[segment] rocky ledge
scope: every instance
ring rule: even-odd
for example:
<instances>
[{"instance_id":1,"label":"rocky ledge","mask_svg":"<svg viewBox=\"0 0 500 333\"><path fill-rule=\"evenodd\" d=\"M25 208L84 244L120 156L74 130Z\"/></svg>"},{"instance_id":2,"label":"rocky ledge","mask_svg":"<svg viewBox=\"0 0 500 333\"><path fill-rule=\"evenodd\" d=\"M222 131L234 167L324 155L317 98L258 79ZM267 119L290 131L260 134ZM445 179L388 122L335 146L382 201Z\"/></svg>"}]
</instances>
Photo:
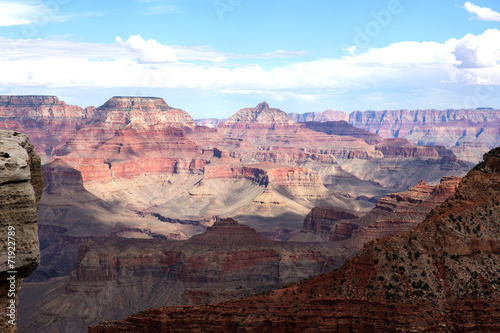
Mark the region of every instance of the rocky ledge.
<instances>
[{"instance_id":1,"label":"rocky ledge","mask_svg":"<svg viewBox=\"0 0 500 333\"><path fill-rule=\"evenodd\" d=\"M28 276L37 268L40 259L37 229L37 223L36 211L42 194L43 184L40 159L33 150L33 146L29 142L27 136L16 132L0 130L0 228L2 236L0 240L1 257L0 264L0 306L3 313L0 317L0 332L16 332L17 305L18 301L17 295L19 291L21 281Z\"/></svg>"}]
</instances>

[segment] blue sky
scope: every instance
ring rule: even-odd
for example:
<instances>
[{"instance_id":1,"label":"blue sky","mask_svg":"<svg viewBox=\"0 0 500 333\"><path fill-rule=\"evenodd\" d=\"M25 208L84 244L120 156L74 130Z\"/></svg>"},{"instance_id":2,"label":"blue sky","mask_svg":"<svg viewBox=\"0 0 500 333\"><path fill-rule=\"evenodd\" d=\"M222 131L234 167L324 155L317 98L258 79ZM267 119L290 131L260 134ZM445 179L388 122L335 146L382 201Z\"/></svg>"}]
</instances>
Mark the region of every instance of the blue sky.
<instances>
[{"instance_id":1,"label":"blue sky","mask_svg":"<svg viewBox=\"0 0 500 333\"><path fill-rule=\"evenodd\" d=\"M113 95L141 95L162 97L172 106L184 109L196 118L229 116L241 108L255 105L263 100L285 111L299 113L332 109L350 112L355 110L472 108L486 106L500 108L500 2L490 0L479 0L470 2L413 0L366 0L350 2L331 0L197 0L122 0L118 1L86 0L0 0L0 94L54 94L70 104L99 106Z\"/></svg>"}]
</instances>

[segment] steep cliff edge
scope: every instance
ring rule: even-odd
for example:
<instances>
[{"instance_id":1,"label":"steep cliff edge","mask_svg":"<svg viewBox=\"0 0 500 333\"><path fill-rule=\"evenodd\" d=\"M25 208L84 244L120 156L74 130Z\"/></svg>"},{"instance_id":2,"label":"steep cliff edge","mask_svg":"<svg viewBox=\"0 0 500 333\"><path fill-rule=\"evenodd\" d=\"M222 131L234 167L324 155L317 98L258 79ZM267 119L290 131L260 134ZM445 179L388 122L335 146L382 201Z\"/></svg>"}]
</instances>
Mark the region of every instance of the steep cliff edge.
<instances>
[{"instance_id":1,"label":"steep cliff edge","mask_svg":"<svg viewBox=\"0 0 500 333\"><path fill-rule=\"evenodd\" d=\"M500 294L498 273L500 258L500 147L485 154L483 161L463 178L455 194L431 212L423 222L409 232L372 241L366 244L357 256L339 269L303 283L280 289L268 295L227 302L216 305L203 305L192 307L173 307L149 310L122 321L102 324L88 329L92 333L130 331L153 332L159 329L170 332L200 332L205 330L231 332L251 330L255 332L280 332L329 331L344 332L361 331L454 332L459 331L482 332L500 331Z\"/></svg>"},{"instance_id":2,"label":"steep cliff edge","mask_svg":"<svg viewBox=\"0 0 500 333\"><path fill-rule=\"evenodd\" d=\"M16 132L0 130L0 224L1 234L0 247L1 251L0 270L0 305L2 312L0 319L0 332L16 332L17 309L18 297L21 281L28 276L37 268L40 259L37 226L36 211L41 197L43 186L40 157L33 151L34 147L28 140L27 136Z\"/></svg>"}]
</instances>

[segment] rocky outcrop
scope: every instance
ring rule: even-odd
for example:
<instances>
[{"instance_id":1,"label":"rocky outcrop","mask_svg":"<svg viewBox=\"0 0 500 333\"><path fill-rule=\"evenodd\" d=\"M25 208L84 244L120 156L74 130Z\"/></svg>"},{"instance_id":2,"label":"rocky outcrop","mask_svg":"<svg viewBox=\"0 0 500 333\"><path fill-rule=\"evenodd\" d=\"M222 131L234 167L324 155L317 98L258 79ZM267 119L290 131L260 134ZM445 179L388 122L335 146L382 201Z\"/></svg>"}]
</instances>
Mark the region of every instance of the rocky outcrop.
<instances>
[{"instance_id":1,"label":"rocky outcrop","mask_svg":"<svg viewBox=\"0 0 500 333\"><path fill-rule=\"evenodd\" d=\"M0 97L0 129L5 129L12 130L28 134L37 154L41 157L43 162L47 162L51 155L54 149L65 142L82 126L90 122L96 111L94 107L88 107L84 109L78 106L68 105L54 96L26 96L4 95Z\"/></svg>"},{"instance_id":2,"label":"rocky outcrop","mask_svg":"<svg viewBox=\"0 0 500 333\"><path fill-rule=\"evenodd\" d=\"M32 273L37 268L40 258L37 228L36 210L41 197L43 186L43 181L41 173L41 162L27 136L16 132L0 130L0 217L2 236L0 243L1 252L0 269L0 305L3 310L0 319L0 332L16 332L16 323L19 315L18 308L18 294L20 289L21 281Z\"/></svg>"},{"instance_id":3,"label":"rocky outcrop","mask_svg":"<svg viewBox=\"0 0 500 333\"><path fill-rule=\"evenodd\" d=\"M59 158L64 160L73 167L82 172L84 182L94 181L107 182L117 178L131 178L147 172L160 173L174 173L184 171L188 171L192 160L200 153L200 149L186 137L186 131L192 131L195 126L193 119L184 111L169 107L162 98L138 97L113 97L102 106L97 109L97 114L89 126L83 128L67 141L65 145L54 152L54 158Z\"/></svg>"},{"instance_id":4,"label":"rocky outcrop","mask_svg":"<svg viewBox=\"0 0 500 333\"><path fill-rule=\"evenodd\" d=\"M232 332L247 330L272 332L335 331L345 332L356 331L427 331L454 332L459 331L492 332L500 330L500 291L498 287L498 263L500 259L500 204L500 148L484 155L484 161L466 175L462 180L455 194L430 213L422 223L409 232L371 241L364 246L358 255L338 270L266 295L226 302L215 305L202 305L194 307L171 307L149 310L122 321L105 323L88 329L90 333L115 332L122 330L152 332L159 327L170 332L183 331L200 332L206 330Z\"/></svg>"},{"instance_id":5,"label":"rocky outcrop","mask_svg":"<svg viewBox=\"0 0 500 333\"><path fill-rule=\"evenodd\" d=\"M27 315L20 319L20 327L26 331L49 332L85 332L88 325L104 320L118 319L147 308L168 305L182 305L210 303L267 291L287 283L329 271L339 265L342 259L342 252L325 245L316 245L266 240L254 230L231 219L227 219L216 223L204 233L185 241L122 239L100 239L81 245L73 271L67 278L32 285L23 293L23 300L36 308L36 312L26 311ZM51 288L51 293L42 299L37 297L38 292Z\"/></svg>"},{"instance_id":6,"label":"rocky outcrop","mask_svg":"<svg viewBox=\"0 0 500 333\"><path fill-rule=\"evenodd\" d=\"M129 125L135 127L154 126L155 128L176 127L193 129L196 125L190 115L182 110L170 107L162 98L152 97L137 97L115 96L97 109L98 116L93 122L94 126L98 124L105 128L121 129Z\"/></svg>"}]
</instances>

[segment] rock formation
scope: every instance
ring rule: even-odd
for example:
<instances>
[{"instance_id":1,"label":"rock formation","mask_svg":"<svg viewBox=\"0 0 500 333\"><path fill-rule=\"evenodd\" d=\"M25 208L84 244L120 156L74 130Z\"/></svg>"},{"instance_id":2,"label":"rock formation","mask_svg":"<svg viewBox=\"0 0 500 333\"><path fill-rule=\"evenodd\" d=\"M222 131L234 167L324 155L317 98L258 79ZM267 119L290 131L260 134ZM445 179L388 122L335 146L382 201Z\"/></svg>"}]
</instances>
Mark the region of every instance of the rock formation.
<instances>
[{"instance_id":1,"label":"rock formation","mask_svg":"<svg viewBox=\"0 0 500 333\"><path fill-rule=\"evenodd\" d=\"M262 102L254 108L246 108L239 111L218 126L217 131L225 136L232 138L244 139L256 146L261 148L274 149L277 147L296 147L314 149L316 150L334 147L333 151L340 153L346 154L346 151L357 151L371 157L374 153L372 147L362 140L353 137L329 135L311 130L302 124L296 123L283 111L274 108L270 108L266 102Z\"/></svg>"},{"instance_id":2,"label":"rock formation","mask_svg":"<svg viewBox=\"0 0 500 333\"><path fill-rule=\"evenodd\" d=\"M20 296L25 306L20 309L24 315L20 319L20 327L26 331L49 332L85 332L87 324L94 324L104 320L120 319L135 312L158 306L212 303L271 290L288 283L330 271L343 261L342 252L325 245L272 241L262 238L256 231L231 219L227 219L216 223L204 233L185 241L124 239L97 239L80 246L74 269L66 279L55 279L42 283L29 284ZM46 293L44 298L37 297L41 293Z\"/></svg>"},{"instance_id":3,"label":"rock formation","mask_svg":"<svg viewBox=\"0 0 500 333\"><path fill-rule=\"evenodd\" d=\"M433 210L422 223L409 232L375 240L365 244L357 256L339 269L308 281L275 291L268 295L258 296L211 305L202 305L191 307L170 307L148 310L122 321L110 322L88 328L91 333L130 331L152 332L160 329L171 332L201 332L206 330L232 332L242 331L277 332L332 331L344 332L357 331L428 331L453 332L460 331L491 332L500 331L500 295L498 275L498 263L500 259L500 147L485 154L483 161L463 178L456 192L441 205Z\"/></svg>"},{"instance_id":4,"label":"rock formation","mask_svg":"<svg viewBox=\"0 0 500 333\"><path fill-rule=\"evenodd\" d=\"M96 111L94 107L90 107L83 109L77 106L68 105L54 96L12 96L4 95L0 97L0 129L5 129L12 130L28 134L32 143L35 147L35 151L39 154L43 162L47 162L56 147L66 142L73 134L77 130L91 120Z\"/></svg>"},{"instance_id":5,"label":"rock formation","mask_svg":"<svg viewBox=\"0 0 500 333\"><path fill-rule=\"evenodd\" d=\"M163 99L155 97L137 97L115 96L108 101L96 110L97 118L92 122L93 126L98 124L104 128L122 129L128 125L135 127L154 126L155 128L174 127L188 128L192 129L196 126L191 116L182 110L170 107Z\"/></svg>"},{"instance_id":6,"label":"rock formation","mask_svg":"<svg viewBox=\"0 0 500 333\"><path fill-rule=\"evenodd\" d=\"M2 312L0 319L0 332L16 332L16 323L19 315L18 308L18 294L20 289L21 281L35 271L39 263L40 257L37 230L36 210L42 193L43 183L40 158L34 151L34 147L28 140L27 136L16 132L0 130L0 218L2 237L0 244L1 253L0 268L0 305Z\"/></svg>"},{"instance_id":7,"label":"rock formation","mask_svg":"<svg viewBox=\"0 0 500 333\"><path fill-rule=\"evenodd\" d=\"M356 127L371 131L385 137L406 137L411 134L415 140L417 128L420 135L424 135L428 130L437 126L444 126L449 128L454 123L457 129L456 133L447 132L444 138L447 140L456 135L460 136L454 140L455 142L464 134L464 126L461 126L460 122L468 122L467 124L489 123L500 118L500 114L499 110L474 109L461 109L459 110L405 110L383 111L355 111L349 115L349 122Z\"/></svg>"},{"instance_id":8,"label":"rock formation","mask_svg":"<svg viewBox=\"0 0 500 333\"><path fill-rule=\"evenodd\" d=\"M192 118L184 111L169 107L163 99L147 97L113 97L96 110L96 115L90 124L76 133L66 144L55 151L53 156L64 160L73 167L81 171L85 181L97 180L101 182L109 181L114 178L129 178L147 172L173 173L182 164L188 167L192 157L199 153L199 148L192 142L186 138L185 131L190 131L196 126Z\"/></svg>"}]
</instances>

